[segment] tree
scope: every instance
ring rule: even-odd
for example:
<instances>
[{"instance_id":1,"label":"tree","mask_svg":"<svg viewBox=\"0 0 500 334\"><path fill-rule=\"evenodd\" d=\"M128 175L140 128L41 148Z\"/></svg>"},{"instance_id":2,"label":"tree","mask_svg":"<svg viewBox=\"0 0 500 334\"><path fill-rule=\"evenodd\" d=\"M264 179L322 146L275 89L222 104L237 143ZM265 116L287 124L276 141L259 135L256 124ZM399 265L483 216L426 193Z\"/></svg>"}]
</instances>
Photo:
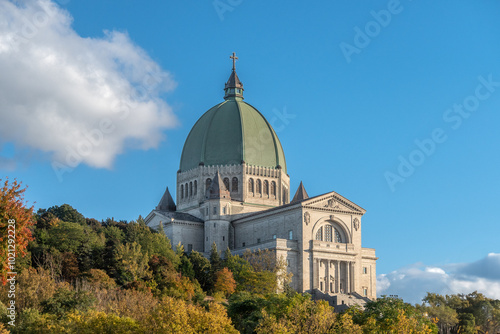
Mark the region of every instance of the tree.
<instances>
[{"instance_id":1,"label":"tree","mask_svg":"<svg viewBox=\"0 0 500 334\"><path fill-rule=\"evenodd\" d=\"M231 321L227 316L226 310L222 305L215 303L210 303L208 310L200 306L189 304L182 300L169 297L165 297L157 306L148 319L143 322L146 333L169 333L190 334L201 333L218 334L220 333L235 334L239 332L232 326Z\"/></svg>"},{"instance_id":2,"label":"tree","mask_svg":"<svg viewBox=\"0 0 500 334\"><path fill-rule=\"evenodd\" d=\"M382 296L381 298L367 303L364 312L356 314L354 318L355 323L361 325L370 332L395 333L438 333L437 327L422 311L398 298Z\"/></svg>"},{"instance_id":3,"label":"tree","mask_svg":"<svg viewBox=\"0 0 500 334\"><path fill-rule=\"evenodd\" d=\"M42 308L44 313L48 313L55 314L59 319L63 317L66 313L73 311L85 311L91 307L95 299L89 292L83 291L76 291L66 285L65 287L64 285L57 289L54 295L41 303Z\"/></svg>"},{"instance_id":4,"label":"tree","mask_svg":"<svg viewBox=\"0 0 500 334\"><path fill-rule=\"evenodd\" d=\"M192 280L195 279L195 272L192 264L188 257L184 254L183 254L181 258L179 269L183 276L187 277Z\"/></svg>"},{"instance_id":5,"label":"tree","mask_svg":"<svg viewBox=\"0 0 500 334\"><path fill-rule=\"evenodd\" d=\"M77 258L75 254L70 252L66 252L62 254L62 271L61 273L63 278L67 280L73 280L80 274L80 270L79 270Z\"/></svg>"},{"instance_id":6,"label":"tree","mask_svg":"<svg viewBox=\"0 0 500 334\"><path fill-rule=\"evenodd\" d=\"M117 248L116 256L117 266L121 283L124 284L129 282L136 281L145 277L148 273L149 266L148 265L148 255L141 252L141 246L135 242L131 244L128 243L124 245L120 244Z\"/></svg>"},{"instance_id":7,"label":"tree","mask_svg":"<svg viewBox=\"0 0 500 334\"><path fill-rule=\"evenodd\" d=\"M251 264L255 272L246 273L247 284L250 288L255 290L256 293L262 293L258 291L268 291L271 287L276 291L284 291L286 286L290 283L292 277L291 273L287 272L287 265L285 259L282 257L277 257L275 252L266 248L265 250L258 250L254 252L249 251L249 250L244 253L243 258Z\"/></svg>"},{"instance_id":8,"label":"tree","mask_svg":"<svg viewBox=\"0 0 500 334\"><path fill-rule=\"evenodd\" d=\"M127 225L125 242L131 243L135 242L141 246L143 253L147 253L150 255L159 255L168 258L176 267L180 264L180 259L172 249L170 241L165 235L154 231L143 222L141 218L136 222L131 222Z\"/></svg>"},{"instance_id":9,"label":"tree","mask_svg":"<svg viewBox=\"0 0 500 334\"><path fill-rule=\"evenodd\" d=\"M214 290L217 291L221 292L227 297L233 293L235 293L234 292L236 288L236 283L233 277L233 276L232 272L225 267L221 270L219 270L216 274L216 278L214 286Z\"/></svg>"},{"instance_id":10,"label":"tree","mask_svg":"<svg viewBox=\"0 0 500 334\"><path fill-rule=\"evenodd\" d=\"M474 316L472 314L468 313L463 313L460 315L459 328L459 332L465 334L475 334L478 332Z\"/></svg>"},{"instance_id":11,"label":"tree","mask_svg":"<svg viewBox=\"0 0 500 334\"><path fill-rule=\"evenodd\" d=\"M196 251L192 251L189 256L190 261L193 266L195 279L198 281L204 291L208 291L211 288L210 283L210 276L211 266L209 260L204 257Z\"/></svg>"},{"instance_id":12,"label":"tree","mask_svg":"<svg viewBox=\"0 0 500 334\"><path fill-rule=\"evenodd\" d=\"M283 301L290 304L283 311L273 314L263 309L263 317L256 329L256 333L261 334L281 333L312 334L332 333L335 325L337 316L332 307L330 307L326 301L321 301L315 302L304 296L297 295ZM353 334L357 333L361 334L361 328L355 325L349 332L345 331L340 332Z\"/></svg>"},{"instance_id":13,"label":"tree","mask_svg":"<svg viewBox=\"0 0 500 334\"><path fill-rule=\"evenodd\" d=\"M42 268L34 269L36 268L28 268L19 274L18 277L16 292L16 307L20 310L29 308L34 309L41 310L41 302L53 296L58 286L54 279L50 275L48 271ZM6 290L2 292L0 288L0 298L6 298L7 296ZM8 287L3 287L4 290Z\"/></svg>"},{"instance_id":14,"label":"tree","mask_svg":"<svg viewBox=\"0 0 500 334\"><path fill-rule=\"evenodd\" d=\"M16 262L15 257L25 257L28 243L33 239L31 230L35 223L33 215L33 207L26 207L24 200L24 193L27 188L22 188L22 184L15 179L11 184L7 178L0 189L0 263L0 275L2 283L5 285L7 281L7 272L17 272Z\"/></svg>"},{"instance_id":15,"label":"tree","mask_svg":"<svg viewBox=\"0 0 500 334\"><path fill-rule=\"evenodd\" d=\"M67 222L77 223L81 225L86 225L86 218L78 211L68 204L64 204L60 206L53 206L46 210L47 213L50 213L61 220ZM39 210L42 214L45 212Z\"/></svg>"},{"instance_id":16,"label":"tree","mask_svg":"<svg viewBox=\"0 0 500 334\"><path fill-rule=\"evenodd\" d=\"M99 289L109 289L114 288L116 287L116 283L112 278L107 275L105 271L98 269L90 269L89 271L83 274L84 279L89 282L95 287Z\"/></svg>"},{"instance_id":17,"label":"tree","mask_svg":"<svg viewBox=\"0 0 500 334\"><path fill-rule=\"evenodd\" d=\"M225 251L225 259L224 257L223 265L229 269L233 274L233 276L237 284L236 291L242 291L245 286L245 280L248 273L253 272L253 269L249 262L237 255L232 255L229 248Z\"/></svg>"}]
</instances>

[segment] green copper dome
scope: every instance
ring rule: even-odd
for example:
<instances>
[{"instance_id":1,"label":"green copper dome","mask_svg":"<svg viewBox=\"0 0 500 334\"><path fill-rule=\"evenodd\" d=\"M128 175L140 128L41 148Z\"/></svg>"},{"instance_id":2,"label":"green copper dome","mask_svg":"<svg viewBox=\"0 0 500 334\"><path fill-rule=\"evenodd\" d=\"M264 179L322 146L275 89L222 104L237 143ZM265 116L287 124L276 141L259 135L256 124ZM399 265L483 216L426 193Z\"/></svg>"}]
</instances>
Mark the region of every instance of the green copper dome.
<instances>
[{"instance_id":1,"label":"green copper dome","mask_svg":"<svg viewBox=\"0 0 500 334\"><path fill-rule=\"evenodd\" d=\"M257 109L243 101L243 85L236 74L235 62L238 58L234 52L231 57L233 64L232 72L228 80L225 84L225 101L209 109L194 125L185 142L181 158L180 167L181 172L195 168L201 165L209 166L216 165L238 165L244 162L250 165L275 168L280 167L286 172L286 164L283 149L277 136L270 124Z\"/></svg>"},{"instance_id":2,"label":"green copper dome","mask_svg":"<svg viewBox=\"0 0 500 334\"><path fill-rule=\"evenodd\" d=\"M238 165L244 162L251 165L275 168L279 166L286 172L286 163L283 148L274 130L262 114L254 107L242 101L242 97L228 96L226 87L226 100L208 110L195 124L189 134L184 145L180 165L180 170L185 171L195 168L202 164L206 166L215 165L225 165L234 164Z\"/></svg>"}]
</instances>

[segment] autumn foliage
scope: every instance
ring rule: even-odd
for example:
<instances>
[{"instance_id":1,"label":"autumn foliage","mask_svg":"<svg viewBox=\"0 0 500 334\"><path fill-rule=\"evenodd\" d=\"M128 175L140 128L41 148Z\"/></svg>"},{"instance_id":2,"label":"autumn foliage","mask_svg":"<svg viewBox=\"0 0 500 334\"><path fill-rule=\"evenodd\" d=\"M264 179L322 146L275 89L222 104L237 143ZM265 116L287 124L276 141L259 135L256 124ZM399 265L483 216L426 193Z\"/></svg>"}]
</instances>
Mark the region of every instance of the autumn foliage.
<instances>
[{"instance_id":1,"label":"autumn foliage","mask_svg":"<svg viewBox=\"0 0 500 334\"><path fill-rule=\"evenodd\" d=\"M27 208L23 200L24 190L19 182L7 182L3 183L0 206L0 256L4 266L7 261L6 232L9 219L15 219L17 248L16 269L18 275L16 279L16 326L11 326L7 320L7 286L0 284L0 334L35 333L259 333L355 334L370 333L438 333L438 327L453 333L475 333L486 328L491 334L498 329L500 322L500 301L490 300L479 294L463 296L427 296L424 305L416 307L395 298L383 298L367 303L364 310L352 307L339 314L326 301L315 301L310 295L296 293L289 285L292 278L285 261L270 250L247 251L241 256L232 254L228 248L222 255L214 243L210 254L186 252L181 245L172 246L164 232L151 229L140 216L136 221L116 221L111 218L101 221L85 217L68 204L38 210L34 216L32 208ZM6 268L2 266L2 278L5 279Z\"/></svg>"},{"instance_id":2,"label":"autumn foliage","mask_svg":"<svg viewBox=\"0 0 500 334\"><path fill-rule=\"evenodd\" d=\"M216 279L214 287L215 291L217 291L221 292L227 297L236 291L236 283L233 277L233 276L232 272L226 267L216 273Z\"/></svg>"},{"instance_id":3,"label":"autumn foliage","mask_svg":"<svg viewBox=\"0 0 500 334\"><path fill-rule=\"evenodd\" d=\"M26 207L24 200L24 193L27 188L22 188L22 184L16 180L10 183L6 178L0 190L0 259L1 267L0 276L3 284L5 285L7 272L13 271L9 269L8 256L9 232L8 230L9 222L15 221L15 252L17 257L25 256L28 242L32 240L32 234L31 229L35 222L33 218L33 207ZM2 183L1 178L0 183Z\"/></svg>"}]
</instances>

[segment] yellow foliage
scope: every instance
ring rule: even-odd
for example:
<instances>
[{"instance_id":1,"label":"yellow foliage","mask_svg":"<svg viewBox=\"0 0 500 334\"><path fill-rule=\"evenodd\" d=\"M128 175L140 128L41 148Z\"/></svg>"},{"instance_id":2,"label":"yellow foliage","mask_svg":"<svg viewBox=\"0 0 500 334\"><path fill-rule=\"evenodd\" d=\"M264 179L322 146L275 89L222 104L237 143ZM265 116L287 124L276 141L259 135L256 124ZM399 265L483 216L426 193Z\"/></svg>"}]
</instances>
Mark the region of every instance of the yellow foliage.
<instances>
[{"instance_id":1,"label":"yellow foliage","mask_svg":"<svg viewBox=\"0 0 500 334\"><path fill-rule=\"evenodd\" d=\"M168 297L164 297L150 316L144 323L144 328L146 332L163 334L164 333L172 334L177 333L187 334L202 333L216 334L223 333L238 333L231 324L231 320L227 316L226 310L222 305L215 303L211 303L208 311L201 307L196 305L189 304L185 301Z\"/></svg>"},{"instance_id":2,"label":"yellow foliage","mask_svg":"<svg viewBox=\"0 0 500 334\"><path fill-rule=\"evenodd\" d=\"M0 334L8 334L10 333L5 327L3 323L0 323Z\"/></svg>"},{"instance_id":3,"label":"yellow foliage","mask_svg":"<svg viewBox=\"0 0 500 334\"><path fill-rule=\"evenodd\" d=\"M53 296L57 288L61 284L57 284L52 278L48 272L42 268L35 269L30 267L22 271L17 277L16 300L16 307L21 310L28 308L32 308L40 310L40 303L45 300ZM4 298L8 296L5 289L8 287L0 287L0 299L5 302Z\"/></svg>"},{"instance_id":4,"label":"yellow foliage","mask_svg":"<svg viewBox=\"0 0 500 334\"><path fill-rule=\"evenodd\" d=\"M389 326L389 333L406 334L431 334L432 330L425 324L420 322L416 319L407 317L404 310L398 310L397 322Z\"/></svg>"},{"instance_id":5,"label":"yellow foliage","mask_svg":"<svg viewBox=\"0 0 500 334\"><path fill-rule=\"evenodd\" d=\"M143 332L140 325L134 320L128 317L120 317L115 314L107 314L103 312L91 311L84 313L73 313L69 314L66 320L61 324L64 328L64 333L95 334L93 333L108 334L126 334L139 333Z\"/></svg>"}]
</instances>

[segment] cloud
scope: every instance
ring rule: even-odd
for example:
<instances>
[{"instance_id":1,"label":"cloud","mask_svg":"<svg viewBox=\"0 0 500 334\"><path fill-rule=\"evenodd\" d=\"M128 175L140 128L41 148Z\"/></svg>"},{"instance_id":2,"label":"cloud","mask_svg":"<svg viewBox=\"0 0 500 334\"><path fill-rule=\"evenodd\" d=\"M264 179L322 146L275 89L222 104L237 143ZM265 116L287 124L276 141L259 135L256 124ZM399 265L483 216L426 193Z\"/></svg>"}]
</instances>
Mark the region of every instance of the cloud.
<instances>
[{"instance_id":1,"label":"cloud","mask_svg":"<svg viewBox=\"0 0 500 334\"><path fill-rule=\"evenodd\" d=\"M83 38L71 28L72 18L69 13L48 0L26 0L21 4L0 0L0 143L13 142L20 150L33 149L51 155L54 170L67 170L83 163L96 168L110 168L116 156L128 148L147 149L156 147L163 138L163 130L176 125L177 121L169 105L160 98L163 93L173 89L176 84L169 73L164 71L139 47L132 42L126 33L114 31L104 32L103 38Z\"/></svg>"},{"instance_id":2,"label":"cloud","mask_svg":"<svg viewBox=\"0 0 500 334\"><path fill-rule=\"evenodd\" d=\"M427 292L432 292L440 294L456 294L461 293L466 294L476 291L485 294L488 298L500 299L500 254L490 253L484 258L471 263L466 263L452 264L441 266L427 266L421 263L418 263L399 269L388 274L382 274L377 277L377 295L397 295L405 301L412 303L421 303Z\"/></svg>"}]
</instances>

